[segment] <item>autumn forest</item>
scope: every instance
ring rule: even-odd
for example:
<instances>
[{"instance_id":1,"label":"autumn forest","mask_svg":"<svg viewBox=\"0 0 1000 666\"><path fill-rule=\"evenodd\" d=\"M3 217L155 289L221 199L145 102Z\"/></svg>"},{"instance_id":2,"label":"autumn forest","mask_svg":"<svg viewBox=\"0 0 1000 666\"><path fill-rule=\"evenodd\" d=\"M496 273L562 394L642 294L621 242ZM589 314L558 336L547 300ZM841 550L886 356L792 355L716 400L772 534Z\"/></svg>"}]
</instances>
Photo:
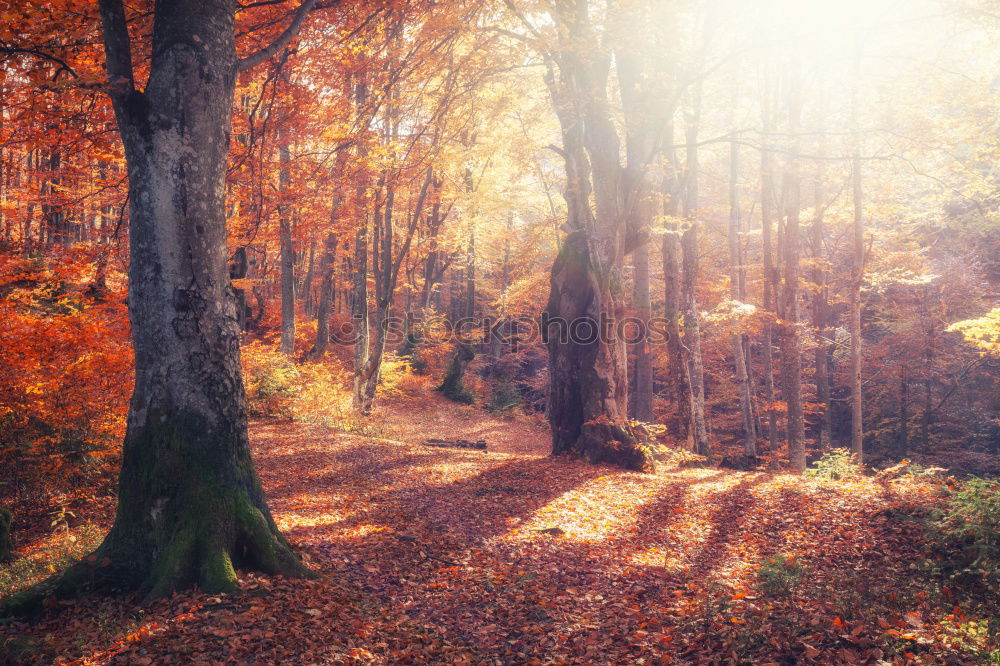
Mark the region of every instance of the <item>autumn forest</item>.
<instances>
[{"instance_id":1,"label":"autumn forest","mask_svg":"<svg viewBox=\"0 0 1000 666\"><path fill-rule=\"evenodd\" d=\"M1000 3L981 0L0 0L0 664L1000 664Z\"/></svg>"}]
</instances>

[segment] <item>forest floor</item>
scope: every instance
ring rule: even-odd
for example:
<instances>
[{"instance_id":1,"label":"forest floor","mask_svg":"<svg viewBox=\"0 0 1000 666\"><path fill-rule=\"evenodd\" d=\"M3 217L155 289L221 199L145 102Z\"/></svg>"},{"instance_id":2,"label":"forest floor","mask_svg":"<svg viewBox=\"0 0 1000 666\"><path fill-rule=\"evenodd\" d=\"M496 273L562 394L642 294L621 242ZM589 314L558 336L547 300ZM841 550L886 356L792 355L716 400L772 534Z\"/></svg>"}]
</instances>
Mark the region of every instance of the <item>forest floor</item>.
<instances>
[{"instance_id":1,"label":"forest floor","mask_svg":"<svg viewBox=\"0 0 1000 666\"><path fill-rule=\"evenodd\" d=\"M923 514L938 501L934 485L913 477L825 482L781 474L670 467L649 475L548 457L548 431L538 418L496 416L428 394L425 400L385 407L374 420L376 437L287 422L259 421L251 425L255 457L276 521L320 579L290 580L243 573L239 591L207 597L192 589L139 608L137 597L86 598L52 608L35 621L1 625L0 662L99 664L232 663L446 663L450 664L667 663L985 663L989 658L988 611L923 570ZM43 575L59 566L57 543L90 548L110 522L112 501L100 501L78 510L52 533L21 544L19 561L0 572L0 579L18 567ZM427 437L486 439L490 451L433 448L420 443Z\"/></svg>"}]
</instances>

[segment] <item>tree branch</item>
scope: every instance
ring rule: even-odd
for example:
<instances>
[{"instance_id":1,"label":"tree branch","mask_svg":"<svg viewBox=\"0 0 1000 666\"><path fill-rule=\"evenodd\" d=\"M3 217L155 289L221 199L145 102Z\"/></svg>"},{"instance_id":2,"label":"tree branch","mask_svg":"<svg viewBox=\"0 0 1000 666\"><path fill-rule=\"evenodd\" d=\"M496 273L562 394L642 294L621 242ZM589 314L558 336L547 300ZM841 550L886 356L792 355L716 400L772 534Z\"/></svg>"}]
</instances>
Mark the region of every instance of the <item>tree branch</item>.
<instances>
[{"instance_id":1,"label":"tree branch","mask_svg":"<svg viewBox=\"0 0 1000 666\"><path fill-rule=\"evenodd\" d=\"M134 78L130 43L122 0L99 0L99 4L106 58L106 69L109 80L109 92L113 99L121 100L134 91Z\"/></svg>"},{"instance_id":2,"label":"tree branch","mask_svg":"<svg viewBox=\"0 0 1000 666\"><path fill-rule=\"evenodd\" d=\"M0 44L0 54L13 55L21 54L34 56L41 59L49 61L58 65L59 67L53 76L53 80L58 79L59 74L64 71L75 79L79 78L77 72L64 60L52 54L31 48L27 48Z\"/></svg>"},{"instance_id":3,"label":"tree branch","mask_svg":"<svg viewBox=\"0 0 1000 666\"><path fill-rule=\"evenodd\" d=\"M297 34L304 23L308 14L316 4L316 0L304 0L296 12L289 26L268 46L238 61L237 70L242 71L253 67L267 60L281 49Z\"/></svg>"}]
</instances>

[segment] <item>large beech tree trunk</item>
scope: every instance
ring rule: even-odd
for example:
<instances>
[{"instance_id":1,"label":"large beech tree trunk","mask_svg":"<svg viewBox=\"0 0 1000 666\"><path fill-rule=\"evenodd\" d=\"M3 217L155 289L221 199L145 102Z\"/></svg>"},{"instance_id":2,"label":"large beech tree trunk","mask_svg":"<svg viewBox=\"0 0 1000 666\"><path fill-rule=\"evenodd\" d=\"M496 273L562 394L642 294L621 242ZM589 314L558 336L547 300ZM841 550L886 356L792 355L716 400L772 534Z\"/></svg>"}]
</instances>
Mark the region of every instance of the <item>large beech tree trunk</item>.
<instances>
[{"instance_id":1,"label":"large beech tree trunk","mask_svg":"<svg viewBox=\"0 0 1000 666\"><path fill-rule=\"evenodd\" d=\"M114 526L94 555L52 583L48 592L60 593L90 582L142 589L154 597L195 582L205 591L229 590L237 583L233 567L244 566L292 576L308 573L272 520L250 457L234 295L227 272L224 186L234 82L238 66L234 42L234 3L224 0L182 0L157 4L149 79L143 93L134 88L124 11L120 0L100 1L113 103L123 140L129 172L130 231L129 308L137 373L123 449L118 506Z\"/></svg>"},{"instance_id":2,"label":"large beech tree trunk","mask_svg":"<svg viewBox=\"0 0 1000 666\"><path fill-rule=\"evenodd\" d=\"M546 77L561 128L567 182L564 194L568 207L568 234L553 265L550 280L550 295L544 314L549 361L549 416L553 437L553 454L569 454L639 470L651 466L649 456L628 426L627 357L624 340L615 330L622 319L628 296L624 293L623 266L626 236L626 217L621 205L623 170L619 160L620 141L611 116L607 95L610 55L601 45L590 20L588 2L581 0L556 6L554 19L559 25L559 58Z\"/></svg>"}]
</instances>

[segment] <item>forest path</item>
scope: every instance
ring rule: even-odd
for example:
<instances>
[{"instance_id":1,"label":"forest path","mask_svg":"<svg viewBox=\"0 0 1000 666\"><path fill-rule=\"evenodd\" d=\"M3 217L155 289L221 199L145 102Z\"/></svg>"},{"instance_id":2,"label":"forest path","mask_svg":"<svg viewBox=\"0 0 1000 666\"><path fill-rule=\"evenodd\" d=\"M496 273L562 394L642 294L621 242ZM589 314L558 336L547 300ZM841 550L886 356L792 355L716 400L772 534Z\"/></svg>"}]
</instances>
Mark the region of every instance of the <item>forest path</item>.
<instances>
[{"instance_id":1,"label":"forest path","mask_svg":"<svg viewBox=\"0 0 1000 666\"><path fill-rule=\"evenodd\" d=\"M374 418L385 439L293 423L256 421L251 428L255 459L277 523L321 578L314 581L276 579L241 573L242 589L210 598L188 590L135 613L136 598L89 600L31 625L12 626L18 640L81 663L587 663L692 662L704 659L796 660L820 650L828 663L862 663L868 654L886 654L883 623L903 626L905 612L926 613L906 576L917 539L913 524L886 516L884 509L927 500L912 488L891 491L866 479L856 483L822 484L789 476L701 469L669 469L650 476L546 455L548 434L535 419L504 418L432 400L387 407ZM806 574L796 590L771 598L760 593L758 572L764 562L782 552L803 563ZM490 452L428 447L418 441L433 436L489 440Z\"/></svg>"}]
</instances>

